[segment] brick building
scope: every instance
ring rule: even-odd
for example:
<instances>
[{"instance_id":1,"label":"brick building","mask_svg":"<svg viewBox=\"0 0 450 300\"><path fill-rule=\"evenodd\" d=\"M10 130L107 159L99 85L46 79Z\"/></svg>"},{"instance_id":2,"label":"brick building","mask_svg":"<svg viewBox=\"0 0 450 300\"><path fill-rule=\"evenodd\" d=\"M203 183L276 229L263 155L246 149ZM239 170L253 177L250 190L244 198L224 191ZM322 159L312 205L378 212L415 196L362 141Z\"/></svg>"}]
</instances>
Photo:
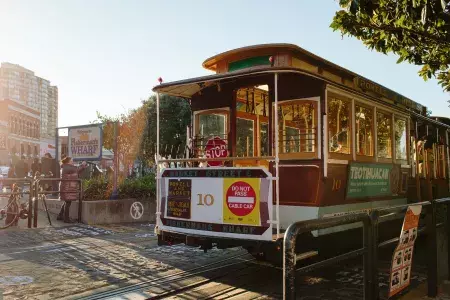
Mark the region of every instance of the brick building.
<instances>
[{"instance_id":1,"label":"brick building","mask_svg":"<svg viewBox=\"0 0 450 300\"><path fill-rule=\"evenodd\" d=\"M31 165L33 158L39 157L40 148L40 113L36 110L11 100L0 99L0 165L8 165L13 162L19 157L24 156L26 157L26 161Z\"/></svg>"}]
</instances>

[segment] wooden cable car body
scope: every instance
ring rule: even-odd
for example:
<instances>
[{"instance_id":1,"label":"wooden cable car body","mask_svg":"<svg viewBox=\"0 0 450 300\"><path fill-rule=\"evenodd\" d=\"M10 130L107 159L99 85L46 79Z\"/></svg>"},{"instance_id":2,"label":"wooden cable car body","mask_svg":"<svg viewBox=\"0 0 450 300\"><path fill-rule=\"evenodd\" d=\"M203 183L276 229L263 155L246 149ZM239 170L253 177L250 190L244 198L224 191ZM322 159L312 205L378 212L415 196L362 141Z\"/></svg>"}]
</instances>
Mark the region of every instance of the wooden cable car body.
<instances>
[{"instance_id":1,"label":"wooden cable car body","mask_svg":"<svg viewBox=\"0 0 450 300\"><path fill-rule=\"evenodd\" d=\"M221 247L244 246L252 250L270 252L274 244L278 249L285 230L293 222L371 210L375 208L405 204L449 195L449 158L448 141L449 119L436 117L428 118L426 107L371 81L321 58L297 46L288 44L269 44L241 48L222 53L206 60L202 65L217 74L158 85L154 88L155 92L189 99L193 114L188 149L184 156L173 159L158 159L158 166L172 166L158 169L158 197L157 230L161 244L180 242L210 248L213 243ZM344 232L358 225L349 225L311 232L312 237L328 237L330 233Z\"/></svg>"}]
</instances>

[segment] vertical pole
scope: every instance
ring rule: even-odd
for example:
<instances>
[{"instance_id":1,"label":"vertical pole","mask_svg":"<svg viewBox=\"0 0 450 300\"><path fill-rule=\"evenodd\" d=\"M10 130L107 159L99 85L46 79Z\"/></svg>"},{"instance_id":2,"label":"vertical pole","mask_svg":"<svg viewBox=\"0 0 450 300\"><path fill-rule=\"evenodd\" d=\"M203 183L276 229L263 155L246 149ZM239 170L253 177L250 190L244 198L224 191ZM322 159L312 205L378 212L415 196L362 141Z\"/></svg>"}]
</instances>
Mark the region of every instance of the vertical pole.
<instances>
[{"instance_id":1,"label":"vertical pole","mask_svg":"<svg viewBox=\"0 0 450 300\"><path fill-rule=\"evenodd\" d=\"M156 201L156 227L158 228L159 224L160 212L160 168L159 164L160 136L160 100L159 93L156 93L156 104L157 126L157 131L156 136L157 134L156 140L157 138L156 145L156 160L155 158L157 172L156 173L156 183L157 185L156 190L156 194L157 198Z\"/></svg>"},{"instance_id":2,"label":"vertical pole","mask_svg":"<svg viewBox=\"0 0 450 300\"><path fill-rule=\"evenodd\" d=\"M447 169L446 176L447 176L449 188L450 188L450 167L449 144L449 137L448 130L446 130L446 146L445 144L446 149L446 153ZM450 220L449 218L448 220Z\"/></svg>"},{"instance_id":3,"label":"vertical pole","mask_svg":"<svg viewBox=\"0 0 450 300\"><path fill-rule=\"evenodd\" d=\"M283 300L292 299L296 299L295 280L296 253L295 248L297 236L300 233L297 226L295 222L294 224L290 225L285 234L283 242Z\"/></svg>"},{"instance_id":4,"label":"vertical pole","mask_svg":"<svg viewBox=\"0 0 450 300\"><path fill-rule=\"evenodd\" d=\"M432 199L430 204L427 208L427 218L426 222L427 238L427 274L428 291L427 296L430 297L436 297L438 292L437 281L438 277L437 260L437 248L436 225L436 204Z\"/></svg>"},{"instance_id":5,"label":"vertical pole","mask_svg":"<svg viewBox=\"0 0 450 300\"><path fill-rule=\"evenodd\" d=\"M280 224L279 201L279 182L280 178L279 169L279 135L278 112L278 73L275 73L274 80L275 80L274 84L275 90L275 102L274 106L275 112L275 159L276 181L276 212L277 232L277 238L279 237L280 231Z\"/></svg>"},{"instance_id":6,"label":"vertical pole","mask_svg":"<svg viewBox=\"0 0 450 300\"><path fill-rule=\"evenodd\" d=\"M447 246L448 264L447 275L448 280L450 280L450 242L450 211L449 202L445 202L447 213Z\"/></svg>"},{"instance_id":7,"label":"vertical pole","mask_svg":"<svg viewBox=\"0 0 450 300\"><path fill-rule=\"evenodd\" d=\"M59 128L56 128L55 133L55 160L58 161L59 159L59 150L58 152L59 148L58 146L59 140Z\"/></svg>"},{"instance_id":8,"label":"vertical pole","mask_svg":"<svg viewBox=\"0 0 450 300\"><path fill-rule=\"evenodd\" d=\"M119 169L119 162L118 143L118 121L114 122L114 165L113 182L113 186L112 199L117 199L117 180Z\"/></svg>"},{"instance_id":9,"label":"vertical pole","mask_svg":"<svg viewBox=\"0 0 450 300\"><path fill-rule=\"evenodd\" d=\"M379 210L373 210L370 214L371 225L370 225L372 230L371 235L372 233L371 241L372 245L372 257L370 258L372 265L372 272L371 276L372 284L372 291L373 297L371 298L375 300L379 299L379 283L378 260L378 248L379 242L378 237L379 215Z\"/></svg>"},{"instance_id":10,"label":"vertical pole","mask_svg":"<svg viewBox=\"0 0 450 300\"><path fill-rule=\"evenodd\" d=\"M38 195L36 191L36 194L33 201L33 216L34 218L33 223L33 227L35 228L37 227L38 215ZM38 181L37 181L34 186L34 189L37 191L38 187ZM31 186L34 184L30 184L30 194L31 192Z\"/></svg>"},{"instance_id":11,"label":"vertical pole","mask_svg":"<svg viewBox=\"0 0 450 300\"><path fill-rule=\"evenodd\" d=\"M363 257L363 270L364 288L363 293L364 297L363 298L367 300L373 300L373 288L372 286L373 282L372 278L373 274L372 266L373 267L372 260L373 262L373 235L372 228L373 230L371 219L371 214L369 222L367 220L363 222L363 247L365 250Z\"/></svg>"},{"instance_id":12,"label":"vertical pole","mask_svg":"<svg viewBox=\"0 0 450 300\"><path fill-rule=\"evenodd\" d=\"M418 202L420 202L422 197L421 196L421 186L419 168L419 154L418 143L419 139L418 132L418 124L416 119L415 124L415 156L416 180L416 184L417 198ZM422 163L422 172L424 167L423 162ZM423 149L423 144L422 147Z\"/></svg>"},{"instance_id":13,"label":"vertical pole","mask_svg":"<svg viewBox=\"0 0 450 300\"><path fill-rule=\"evenodd\" d=\"M27 226L28 228L32 228L32 223L33 209L33 202L32 198L33 198L32 192L33 190L36 191L35 186L30 181L30 190L28 202L28 222ZM37 198L37 193L38 192L34 193L36 196Z\"/></svg>"}]
</instances>

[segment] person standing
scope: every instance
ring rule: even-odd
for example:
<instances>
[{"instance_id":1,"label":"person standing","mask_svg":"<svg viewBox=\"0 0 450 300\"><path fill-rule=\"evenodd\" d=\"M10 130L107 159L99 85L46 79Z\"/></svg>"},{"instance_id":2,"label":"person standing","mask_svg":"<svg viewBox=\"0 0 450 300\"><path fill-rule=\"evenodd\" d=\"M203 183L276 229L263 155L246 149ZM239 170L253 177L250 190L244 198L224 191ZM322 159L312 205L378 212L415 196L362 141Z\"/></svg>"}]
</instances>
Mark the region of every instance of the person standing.
<instances>
[{"instance_id":1,"label":"person standing","mask_svg":"<svg viewBox=\"0 0 450 300\"><path fill-rule=\"evenodd\" d=\"M16 176L18 179L22 179L26 177L27 176L29 171L28 169L28 165L25 161L25 157L23 155L20 160L17 163L15 168Z\"/></svg>"},{"instance_id":2,"label":"person standing","mask_svg":"<svg viewBox=\"0 0 450 300\"><path fill-rule=\"evenodd\" d=\"M32 174L33 178L36 174L36 172L42 173L41 172L41 168L42 170L41 162L40 164L39 158L35 158L31 166Z\"/></svg>"},{"instance_id":3,"label":"person standing","mask_svg":"<svg viewBox=\"0 0 450 300\"><path fill-rule=\"evenodd\" d=\"M79 175L88 165L84 161L80 167L74 165L71 157L65 157L61 162L61 179L66 180L74 180L72 181L61 181L60 186L60 198L64 203L58 216L56 220L64 220L65 223L71 223L70 216L70 208L72 201L79 200L80 195L79 190L80 186L78 181Z\"/></svg>"}]
</instances>

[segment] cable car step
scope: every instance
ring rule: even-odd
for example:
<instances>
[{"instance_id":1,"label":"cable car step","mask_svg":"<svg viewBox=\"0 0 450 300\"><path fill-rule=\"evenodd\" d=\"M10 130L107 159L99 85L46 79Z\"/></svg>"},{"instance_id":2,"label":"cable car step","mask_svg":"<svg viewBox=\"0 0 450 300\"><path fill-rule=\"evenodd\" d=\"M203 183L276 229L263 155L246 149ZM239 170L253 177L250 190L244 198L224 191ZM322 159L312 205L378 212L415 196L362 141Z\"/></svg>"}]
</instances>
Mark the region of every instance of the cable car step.
<instances>
[{"instance_id":1,"label":"cable car step","mask_svg":"<svg viewBox=\"0 0 450 300\"><path fill-rule=\"evenodd\" d=\"M314 256L318 255L318 251L307 251L309 252L299 253L301 254L296 254L296 262L313 257Z\"/></svg>"}]
</instances>

